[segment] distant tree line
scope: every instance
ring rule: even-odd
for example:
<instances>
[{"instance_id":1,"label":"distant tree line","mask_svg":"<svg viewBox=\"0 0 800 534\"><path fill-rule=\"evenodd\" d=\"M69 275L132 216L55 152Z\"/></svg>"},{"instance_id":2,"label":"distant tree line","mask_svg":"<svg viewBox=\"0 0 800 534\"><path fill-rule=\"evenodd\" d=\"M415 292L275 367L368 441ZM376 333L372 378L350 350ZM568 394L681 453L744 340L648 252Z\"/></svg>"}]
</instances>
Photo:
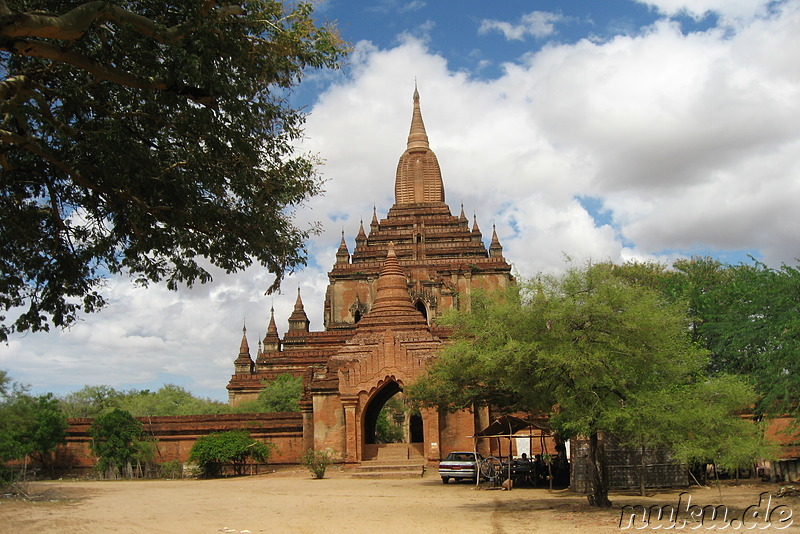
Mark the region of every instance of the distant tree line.
<instances>
[{"instance_id":1,"label":"distant tree line","mask_svg":"<svg viewBox=\"0 0 800 534\"><path fill-rule=\"evenodd\" d=\"M283 374L270 381L266 381L263 389L255 400L242 403L234 407L219 401L195 396L181 386L167 384L155 391L147 389L118 390L108 386L86 386L77 391L58 398L61 409L67 418L93 418L116 409L124 410L136 417L144 417L219 414L224 413L255 413L290 412L299 410L299 402L302 391L302 379L288 374Z\"/></svg>"}]
</instances>

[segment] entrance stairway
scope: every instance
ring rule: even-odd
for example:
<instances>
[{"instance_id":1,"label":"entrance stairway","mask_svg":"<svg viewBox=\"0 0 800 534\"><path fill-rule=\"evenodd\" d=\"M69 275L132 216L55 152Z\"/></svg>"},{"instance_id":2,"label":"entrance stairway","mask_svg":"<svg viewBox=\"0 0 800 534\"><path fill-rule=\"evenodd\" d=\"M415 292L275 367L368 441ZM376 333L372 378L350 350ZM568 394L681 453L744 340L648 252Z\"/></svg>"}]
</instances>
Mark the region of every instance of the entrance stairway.
<instances>
[{"instance_id":1,"label":"entrance stairway","mask_svg":"<svg viewBox=\"0 0 800 534\"><path fill-rule=\"evenodd\" d=\"M421 478L425 471L426 461L422 453L422 444L391 443L389 444L375 444L365 445L364 452L365 459L354 470L352 474L354 478L384 479Z\"/></svg>"}]
</instances>

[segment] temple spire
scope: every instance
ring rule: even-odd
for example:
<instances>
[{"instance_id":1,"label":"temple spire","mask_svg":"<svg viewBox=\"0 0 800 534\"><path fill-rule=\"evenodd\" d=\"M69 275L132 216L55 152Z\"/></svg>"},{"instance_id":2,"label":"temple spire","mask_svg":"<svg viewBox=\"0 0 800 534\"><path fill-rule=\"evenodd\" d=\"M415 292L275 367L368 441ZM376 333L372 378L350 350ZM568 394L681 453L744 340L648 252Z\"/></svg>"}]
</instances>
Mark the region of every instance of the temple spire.
<instances>
[{"instance_id":1,"label":"temple spire","mask_svg":"<svg viewBox=\"0 0 800 534\"><path fill-rule=\"evenodd\" d=\"M252 373L254 365L250 355L250 351L246 335L246 326L243 326L242 333L242 338L238 357L234 360L235 374L243 374Z\"/></svg>"},{"instance_id":2,"label":"temple spire","mask_svg":"<svg viewBox=\"0 0 800 534\"><path fill-rule=\"evenodd\" d=\"M493 258L502 258L502 254L503 248L500 243L497 234L495 225L493 223L492 227L493 229L491 241L489 249L489 256Z\"/></svg>"},{"instance_id":3,"label":"temple spire","mask_svg":"<svg viewBox=\"0 0 800 534\"><path fill-rule=\"evenodd\" d=\"M390 241L388 245L388 251L379 277L376 282L376 289L375 298L369 311L358 323L358 329L367 329L379 327L386 329L398 329L427 327L427 321L420 311L413 304L409 293L407 276L400 264L395 252L394 243Z\"/></svg>"},{"instance_id":4,"label":"temple spire","mask_svg":"<svg viewBox=\"0 0 800 534\"><path fill-rule=\"evenodd\" d=\"M376 206L374 204L373 209L373 214L372 219L370 224L370 228L371 228L370 232L376 231L379 227L379 222L377 216Z\"/></svg>"},{"instance_id":5,"label":"temple spire","mask_svg":"<svg viewBox=\"0 0 800 534\"><path fill-rule=\"evenodd\" d=\"M239 354L240 356L245 355L250 355L250 351L246 335L246 325L243 325L242 334L242 339L240 345L240 349Z\"/></svg>"},{"instance_id":6,"label":"temple spire","mask_svg":"<svg viewBox=\"0 0 800 534\"><path fill-rule=\"evenodd\" d=\"M344 229L342 229L341 240L339 247L336 254L336 263L340 264L344 263L345 264L349 263L350 255L345 240Z\"/></svg>"},{"instance_id":7,"label":"temple spire","mask_svg":"<svg viewBox=\"0 0 800 534\"><path fill-rule=\"evenodd\" d=\"M420 97L415 82L415 88L413 96L413 109L412 120L407 144L407 148L410 152L430 149L428 138L422 117L420 103Z\"/></svg>"},{"instance_id":8,"label":"temple spire","mask_svg":"<svg viewBox=\"0 0 800 534\"><path fill-rule=\"evenodd\" d=\"M363 222L363 218L360 223L360 227L357 235L355 239L357 247L365 244L367 240L367 237L365 232Z\"/></svg>"},{"instance_id":9,"label":"temple spire","mask_svg":"<svg viewBox=\"0 0 800 534\"><path fill-rule=\"evenodd\" d=\"M289 324L289 330L301 330L307 332L309 331L309 320L304 310L304 306L300 294L300 289L298 286L297 297L294 307L294 309L288 320Z\"/></svg>"},{"instance_id":10,"label":"temple spire","mask_svg":"<svg viewBox=\"0 0 800 534\"><path fill-rule=\"evenodd\" d=\"M265 337L263 339L263 351L266 352L276 351L280 350L280 337L279 339L277 328L274 317L274 308L270 307L270 319Z\"/></svg>"},{"instance_id":11,"label":"temple spire","mask_svg":"<svg viewBox=\"0 0 800 534\"><path fill-rule=\"evenodd\" d=\"M408 290L406 276L400 265L394 249L394 243L390 241L388 245L388 249L386 258L376 285L376 297L372 309L373 312L386 308L393 308L397 307L414 309L411 300Z\"/></svg>"},{"instance_id":12,"label":"temple spire","mask_svg":"<svg viewBox=\"0 0 800 534\"><path fill-rule=\"evenodd\" d=\"M422 118L419 93L415 85L413 100L413 109L411 125L406 148L398 163L395 185L395 205L431 203L441 203L445 201L444 189L439 165L434 153L430 148L428 138Z\"/></svg>"}]
</instances>

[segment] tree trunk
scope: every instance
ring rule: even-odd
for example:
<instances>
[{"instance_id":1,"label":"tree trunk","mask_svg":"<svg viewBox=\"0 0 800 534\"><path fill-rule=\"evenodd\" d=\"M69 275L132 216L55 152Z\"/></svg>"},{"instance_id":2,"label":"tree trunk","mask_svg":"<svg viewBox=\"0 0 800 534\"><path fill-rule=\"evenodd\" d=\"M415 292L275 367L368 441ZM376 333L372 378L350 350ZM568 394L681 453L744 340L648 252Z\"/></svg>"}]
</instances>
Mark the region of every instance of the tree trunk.
<instances>
[{"instance_id":1,"label":"tree trunk","mask_svg":"<svg viewBox=\"0 0 800 534\"><path fill-rule=\"evenodd\" d=\"M640 460L639 476L640 494L641 496L645 496L646 489L646 485L645 478L646 480L645 463L645 448L642 444L640 452L641 453Z\"/></svg>"},{"instance_id":2,"label":"tree trunk","mask_svg":"<svg viewBox=\"0 0 800 534\"><path fill-rule=\"evenodd\" d=\"M604 507L611 507L612 503L608 498L608 491L605 483L603 471L604 455L599 445L599 440L597 432L593 432L590 436L589 443L589 456L591 464L590 472L592 492L588 497L589 504L593 506Z\"/></svg>"}]
</instances>

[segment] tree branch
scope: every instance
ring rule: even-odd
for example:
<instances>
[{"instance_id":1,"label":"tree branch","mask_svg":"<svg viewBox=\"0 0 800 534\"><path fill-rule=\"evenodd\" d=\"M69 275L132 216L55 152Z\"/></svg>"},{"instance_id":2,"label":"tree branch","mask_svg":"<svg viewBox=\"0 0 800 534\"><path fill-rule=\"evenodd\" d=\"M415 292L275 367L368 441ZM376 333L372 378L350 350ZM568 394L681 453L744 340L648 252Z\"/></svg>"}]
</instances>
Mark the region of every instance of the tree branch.
<instances>
[{"instance_id":1,"label":"tree branch","mask_svg":"<svg viewBox=\"0 0 800 534\"><path fill-rule=\"evenodd\" d=\"M35 41L24 39L18 39L13 41L0 44L0 49L17 54L48 59L54 61L72 65L98 78L121 85L134 88L170 92L183 96L203 105L209 106L213 104L215 99L204 90L200 88L187 86L169 86L165 80L154 78L146 78L138 77L120 69L106 66L94 61L83 55L68 49L45 42Z\"/></svg>"},{"instance_id":2,"label":"tree branch","mask_svg":"<svg viewBox=\"0 0 800 534\"><path fill-rule=\"evenodd\" d=\"M23 75L18 76L12 76L0 82L0 100L8 100L14 96L23 92L29 89L31 82L29 78Z\"/></svg>"},{"instance_id":3,"label":"tree branch","mask_svg":"<svg viewBox=\"0 0 800 534\"><path fill-rule=\"evenodd\" d=\"M0 23L0 35L8 37L34 37L67 40L74 40L82 37L96 21L114 20L127 22L137 28L140 32L150 35L155 33L156 27L154 23L145 17L137 15L101 1L93 1L81 5L62 15L58 16L35 13L22 13L4 16Z\"/></svg>"},{"instance_id":4,"label":"tree branch","mask_svg":"<svg viewBox=\"0 0 800 534\"><path fill-rule=\"evenodd\" d=\"M195 24L185 22L163 30L153 20L109 3L97 0L85 3L60 16L35 13L27 13L11 14L4 0L0 0L0 36L11 37L33 37L66 40L80 39L94 24L110 21L129 25L141 34L152 38L162 44L182 39L186 30ZM237 5L225 5L218 7L217 18L223 18L244 13L244 9ZM217 2L206 2L204 13L208 13Z\"/></svg>"}]
</instances>

